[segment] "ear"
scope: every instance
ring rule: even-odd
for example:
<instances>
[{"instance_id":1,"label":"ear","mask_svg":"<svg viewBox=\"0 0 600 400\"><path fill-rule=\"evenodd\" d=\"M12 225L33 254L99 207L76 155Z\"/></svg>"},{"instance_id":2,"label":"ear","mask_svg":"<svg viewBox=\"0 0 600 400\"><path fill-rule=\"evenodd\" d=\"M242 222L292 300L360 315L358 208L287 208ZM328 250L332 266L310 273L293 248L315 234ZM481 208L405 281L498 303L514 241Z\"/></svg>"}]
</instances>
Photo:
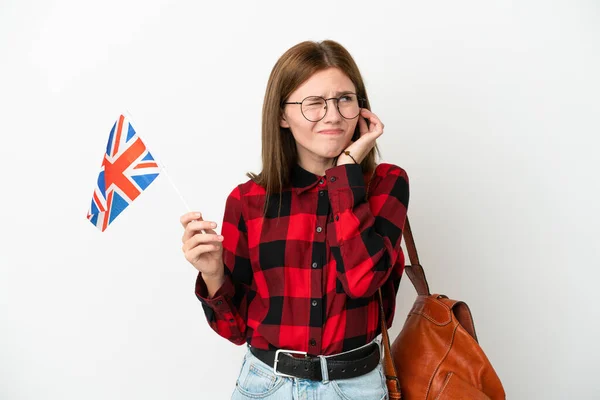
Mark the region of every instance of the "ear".
<instances>
[{"instance_id":1,"label":"ear","mask_svg":"<svg viewBox=\"0 0 600 400\"><path fill-rule=\"evenodd\" d=\"M282 114L282 116L280 120L280 127L285 128L290 128L290 126L286 119L284 114Z\"/></svg>"}]
</instances>

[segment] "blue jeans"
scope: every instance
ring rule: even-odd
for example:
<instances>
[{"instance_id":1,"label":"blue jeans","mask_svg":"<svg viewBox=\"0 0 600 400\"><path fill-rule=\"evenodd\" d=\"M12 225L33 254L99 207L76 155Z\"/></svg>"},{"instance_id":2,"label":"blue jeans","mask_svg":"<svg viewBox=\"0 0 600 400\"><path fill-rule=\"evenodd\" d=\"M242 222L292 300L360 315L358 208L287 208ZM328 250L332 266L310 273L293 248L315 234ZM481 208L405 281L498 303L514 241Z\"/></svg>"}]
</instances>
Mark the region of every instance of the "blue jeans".
<instances>
[{"instance_id":1,"label":"blue jeans","mask_svg":"<svg viewBox=\"0 0 600 400\"><path fill-rule=\"evenodd\" d=\"M315 381L304 379L278 376L274 374L273 368L264 363L253 355L249 349L244 357L240 373L236 382L236 387L232 395L231 400L252 399L279 400L311 400L315 399L324 400L384 400L388 398L386 383L381 361L376 368L366 374L358 377L347 379L324 381Z\"/></svg>"}]
</instances>

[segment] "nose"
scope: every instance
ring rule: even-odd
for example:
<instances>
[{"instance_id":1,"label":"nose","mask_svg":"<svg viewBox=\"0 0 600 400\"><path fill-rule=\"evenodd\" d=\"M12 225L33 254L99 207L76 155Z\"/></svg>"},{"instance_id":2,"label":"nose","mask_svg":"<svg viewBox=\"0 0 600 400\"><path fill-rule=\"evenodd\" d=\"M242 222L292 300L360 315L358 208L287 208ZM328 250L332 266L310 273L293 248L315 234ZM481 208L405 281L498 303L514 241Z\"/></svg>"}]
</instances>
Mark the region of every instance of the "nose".
<instances>
[{"instance_id":1,"label":"nose","mask_svg":"<svg viewBox=\"0 0 600 400\"><path fill-rule=\"evenodd\" d=\"M326 122L334 123L340 121L342 118L337 106L336 99L328 99L326 101L327 106L325 110L325 116L323 117L323 121ZM331 101L331 103L327 103L327 102Z\"/></svg>"}]
</instances>

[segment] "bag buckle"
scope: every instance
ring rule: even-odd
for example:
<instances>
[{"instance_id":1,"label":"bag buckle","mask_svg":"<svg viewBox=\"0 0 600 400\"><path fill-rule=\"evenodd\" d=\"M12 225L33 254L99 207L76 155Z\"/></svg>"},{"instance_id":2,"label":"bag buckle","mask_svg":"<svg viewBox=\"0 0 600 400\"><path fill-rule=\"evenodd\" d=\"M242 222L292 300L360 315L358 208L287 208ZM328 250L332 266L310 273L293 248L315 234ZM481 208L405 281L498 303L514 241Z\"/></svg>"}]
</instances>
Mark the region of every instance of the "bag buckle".
<instances>
[{"instance_id":1,"label":"bag buckle","mask_svg":"<svg viewBox=\"0 0 600 400\"><path fill-rule=\"evenodd\" d=\"M275 357L274 361L273 370L275 375L285 377L295 377L295 376L282 373L277 371L277 366L279 361L278 358L280 353L299 354L305 355L309 354L307 352L299 351L288 350L282 349L277 349L275 353Z\"/></svg>"}]
</instances>

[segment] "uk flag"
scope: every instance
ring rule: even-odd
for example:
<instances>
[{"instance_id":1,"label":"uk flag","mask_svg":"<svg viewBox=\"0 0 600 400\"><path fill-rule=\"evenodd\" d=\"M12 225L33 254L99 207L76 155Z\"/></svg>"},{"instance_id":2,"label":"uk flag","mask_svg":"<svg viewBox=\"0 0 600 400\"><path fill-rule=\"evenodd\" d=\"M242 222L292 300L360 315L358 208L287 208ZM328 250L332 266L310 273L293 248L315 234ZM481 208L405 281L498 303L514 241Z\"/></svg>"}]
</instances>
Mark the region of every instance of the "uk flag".
<instances>
[{"instance_id":1,"label":"uk flag","mask_svg":"<svg viewBox=\"0 0 600 400\"><path fill-rule=\"evenodd\" d=\"M160 173L158 165L134 129L129 119L121 114L111 129L106 150L97 182L92 198L90 209L87 214L88 220L103 232L115 219L128 206L153 182Z\"/></svg>"}]
</instances>

